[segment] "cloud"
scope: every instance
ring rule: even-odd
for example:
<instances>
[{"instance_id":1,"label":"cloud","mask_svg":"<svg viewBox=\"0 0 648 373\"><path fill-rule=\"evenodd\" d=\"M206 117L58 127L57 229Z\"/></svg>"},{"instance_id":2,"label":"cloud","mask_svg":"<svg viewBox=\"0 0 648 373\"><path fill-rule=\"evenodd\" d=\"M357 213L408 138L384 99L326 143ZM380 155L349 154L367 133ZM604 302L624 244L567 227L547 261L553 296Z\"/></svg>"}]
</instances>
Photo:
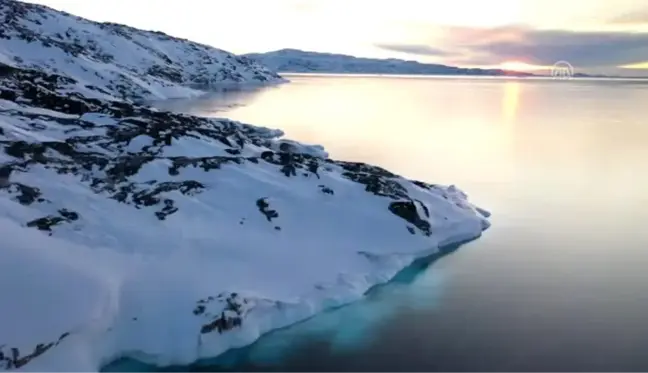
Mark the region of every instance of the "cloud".
<instances>
[{"instance_id":1,"label":"cloud","mask_svg":"<svg viewBox=\"0 0 648 373\"><path fill-rule=\"evenodd\" d=\"M523 31L521 40L515 41L497 41L469 46L472 50L493 55L505 60L516 59L525 59L532 63L542 65L552 64L559 60L566 60L575 65L589 67L617 66L641 61L648 60L648 33L594 32L583 33L567 31L529 31Z\"/></svg>"},{"instance_id":2,"label":"cloud","mask_svg":"<svg viewBox=\"0 0 648 373\"><path fill-rule=\"evenodd\" d=\"M595 68L620 66L648 60L648 33L614 32L581 32L561 30L538 30L523 26L509 26L493 28L477 28L450 26L433 26L429 33L435 35L436 44L418 46L414 48L409 45L377 45L382 49L421 55L431 55L425 51L439 51L438 56L452 56L452 61L444 62L462 65L493 65L509 60L519 60L538 65L548 66L560 60L566 60L578 68Z\"/></svg>"},{"instance_id":3,"label":"cloud","mask_svg":"<svg viewBox=\"0 0 648 373\"><path fill-rule=\"evenodd\" d=\"M441 49L430 47L432 46L417 44L393 44L385 43L383 44L379 43L373 45L381 49L402 53L423 56L448 56L450 53Z\"/></svg>"},{"instance_id":4,"label":"cloud","mask_svg":"<svg viewBox=\"0 0 648 373\"><path fill-rule=\"evenodd\" d=\"M619 16L613 18L608 22L609 24L626 25L639 25L648 24L648 9L644 9L625 13Z\"/></svg>"}]
</instances>

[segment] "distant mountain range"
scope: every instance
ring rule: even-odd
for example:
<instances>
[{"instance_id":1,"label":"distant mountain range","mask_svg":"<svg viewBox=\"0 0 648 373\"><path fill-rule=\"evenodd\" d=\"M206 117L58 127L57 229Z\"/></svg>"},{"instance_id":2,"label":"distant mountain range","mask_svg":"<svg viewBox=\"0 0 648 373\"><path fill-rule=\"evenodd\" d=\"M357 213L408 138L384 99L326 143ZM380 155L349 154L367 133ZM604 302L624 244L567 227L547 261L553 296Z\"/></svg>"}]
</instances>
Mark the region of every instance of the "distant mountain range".
<instances>
[{"instance_id":1,"label":"distant mountain range","mask_svg":"<svg viewBox=\"0 0 648 373\"><path fill-rule=\"evenodd\" d=\"M497 69L464 68L439 64L428 64L415 61L396 59L384 59L360 58L347 55L304 51L293 49L283 49L277 51L262 53L251 53L244 56L256 61L272 70L285 73L344 73L377 74L431 75L497 76L534 77L546 76L546 74L536 74L525 72ZM614 78L613 76L595 75L576 73L573 77L606 78Z\"/></svg>"},{"instance_id":2,"label":"distant mountain range","mask_svg":"<svg viewBox=\"0 0 648 373\"><path fill-rule=\"evenodd\" d=\"M290 49L283 49L278 51L263 53L252 53L244 56L259 62L272 70L280 72L307 73L353 73L386 74L447 75L503 76L531 77L536 75L530 73L497 69L464 68L437 64L427 64L414 61L395 59L382 59L360 58L347 55L312 52Z\"/></svg>"}]
</instances>

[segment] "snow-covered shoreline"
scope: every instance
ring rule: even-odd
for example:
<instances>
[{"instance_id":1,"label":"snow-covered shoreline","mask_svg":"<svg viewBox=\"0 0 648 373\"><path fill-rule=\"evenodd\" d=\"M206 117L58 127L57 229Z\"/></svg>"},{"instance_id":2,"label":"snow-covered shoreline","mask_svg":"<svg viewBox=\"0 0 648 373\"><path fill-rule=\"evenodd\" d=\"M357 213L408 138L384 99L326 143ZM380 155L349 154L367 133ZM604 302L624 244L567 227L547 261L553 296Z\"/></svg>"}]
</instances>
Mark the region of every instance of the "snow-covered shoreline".
<instances>
[{"instance_id":1,"label":"snow-covered shoreline","mask_svg":"<svg viewBox=\"0 0 648 373\"><path fill-rule=\"evenodd\" d=\"M249 344L268 331L300 321L323 310L360 299L371 286L384 283L417 258L434 253L441 246L477 238L489 225L487 212L469 203L466 195L457 188L409 180L372 165L330 159L322 147L283 139L283 132L224 119L201 118L137 105L136 100L196 94L189 84L247 83L278 83L285 80L261 66L219 50L164 35L116 25L102 25L44 7L0 0L0 18L5 26L0 35L0 278L0 370L47 371L95 371L119 357L132 357L156 365L185 365ZM131 54L110 54L111 48L124 49L130 45ZM199 64L200 69L177 68Z\"/></svg>"},{"instance_id":2,"label":"snow-covered shoreline","mask_svg":"<svg viewBox=\"0 0 648 373\"><path fill-rule=\"evenodd\" d=\"M131 358L156 366L186 366L203 359L213 358L232 348L244 347L254 342L265 333L296 323L313 316L322 311L362 299L365 293L374 286L386 283L416 259L433 254L436 250L423 250L418 253L404 254L394 254L376 258L371 273L340 275L332 283L318 287L298 299L276 300L238 293L236 299L242 300L246 315L241 326L222 334L216 333L196 335L195 331L201 327L199 319L189 323L189 315L196 312L197 307L190 313L188 308L176 307L171 302L187 303L191 296L197 296L199 292L190 290L178 298L158 299L146 307L165 307L182 311L187 315L169 314L165 311L156 313L155 323L144 318L137 307L121 309L117 305L124 296L121 292L144 294L155 291L155 287L170 285L174 293L178 284L182 284L182 290L205 287L197 279L189 281L181 275L172 279L164 278L177 263L172 257L153 264L131 264L129 269L106 273L105 264L89 266L87 248L78 248L66 242L36 241L21 246L12 246L34 256L22 262L4 262L10 266L18 265L24 269L33 267L37 257L47 256L46 251L57 250L58 256L67 251L70 255L81 256L77 260L83 269L66 262L60 273L51 273L52 278L68 277L68 285L78 287L74 282L81 281L93 287L86 292L99 302L92 305L95 315L91 324L67 336L57 347L19 370L24 371L98 371L104 366L121 358ZM196 307L205 304L205 313L219 313L222 309L217 296L203 298L205 303L197 302ZM134 289L132 282L143 281L130 278L136 270L157 274ZM21 229L18 225L7 224L7 220L0 220L0 235ZM104 267L103 276L90 275L86 272ZM51 299L41 300L43 307L52 307L46 301L57 302ZM165 322L176 322L176 328L170 327ZM118 273L122 277L122 283L114 276ZM61 289L56 289L52 295L59 295ZM58 269L48 263L47 269ZM160 318L163 313L168 315L166 320ZM109 256L95 259L106 261ZM123 263L111 265L120 267ZM231 297L231 292L224 298Z\"/></svg>"},{"instance_id":3,"label":"snow-covered shoreline","mask_svg":"<svg viewBox=\"0 0 648 373\"><path fill-rule=\"evenodd\" d=\"M409 181L374 166L329 160L321 147L304 145L280 139L281 132L229 122L167 114L166 120L186 120L197 132L181 135L181 123L169 129L179 132L171 138L171 145L151 150L151 136L137 133L127 117L118 123L114 116L87 113L77 116L0 101L3 117L3 164L13 164L12 185L2 190L0 228L5 246L0 267L2 293L15 295L2 301L4 357L19 351L17 362L28 357L21 369L32 371L95 371L119 357L131 357L155 365L186 365L253 342L265 332L300 321L325 309L357 300L371 287L388 281L416 258L434 253L439 246L476 238L488 227L487 213L468 203L459 189ZM123 161L100 170L101 156L87 172L72 171L68 162L83 164L85 155L104 150L113 161L133 153ZM124 186L113 190L105 178L133 160L152 157L125 181L111 180ZM78 154L53 152L60 140L75 138ZM209 128L218 131L231 126L233 139L214 144ZM25 144L46 146L46 167ZM32 113L38 113L39 130L26 131ZM155 112L143 108L136 118L146 121ZM119 140L128 132L132 138L121 152ZM241 153L238 158L226 155L233 149ZM182 188L194 185L199 189L193 193ZM295 152L287 159L286 144ZM182 167L187 161L198 162L195 166ZM220 166L205 172L215 160ZM64 133L72 129L77 138ZM139 130L150 134L150 126Z\"/></svg>"},{"instance_id":4,"label":"snow-covered shoreline","mask_svg":"<svg viewBox=\"0 0 648 373\"><path fill-rule=\"evenodd\" d=\"M123 103L95 101L57 93L69 80L18 69L0 86L2 97L14 97L16 101L0 100L2 164L11 168L10 185L0 188L0 232L4 243L0 266L0 291L11 296L1 298L3 368L37 371L94 371L118 357L131 356L156 365L185 364L251 343L263 333L309 317L326 308L357 300L373 285L385 282L417 257L432 253L439 246L478 237L488 225L485 212L470 204L459 189L406 180L375 166L330 160L323 148L282 139L280 131L233 122L156 111ZM34 95L32 82L42 82Z\"/></svg>"}]
</instances>

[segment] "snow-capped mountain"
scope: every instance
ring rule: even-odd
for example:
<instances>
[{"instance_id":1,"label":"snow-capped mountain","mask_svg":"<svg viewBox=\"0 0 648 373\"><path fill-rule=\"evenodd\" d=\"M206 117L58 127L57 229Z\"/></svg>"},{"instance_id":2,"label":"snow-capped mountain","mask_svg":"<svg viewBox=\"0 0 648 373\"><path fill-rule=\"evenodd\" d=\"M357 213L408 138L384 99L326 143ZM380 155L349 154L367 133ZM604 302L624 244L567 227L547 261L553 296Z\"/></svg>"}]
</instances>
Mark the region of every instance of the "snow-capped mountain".
<instances>
[{"instance_id":1,"label":"snow-capped mountain","mask_svg":"<svg viewBox=\"0 0 648 373\"><path fill-rule=\"evenodd\" d=\"M495 69L462 68L437 64L426 64L415 61L409 61L397 59L383 59L361 58L345 55L304 51L292 49L284 49L278 51L246 54L245 56L261 63L276 71L290 73L352 73L375 74L405 74L428 75L470 75L493 76L533 76L533 74Z\"/></svg>"},{"instance_id":2,"label":"snow-capped mountain","mask_svg":"<svg viewBox=\"0 0 648 373\"><path fill-rule=\"evenodd\" d=\"M153 56L150 49L141 47L103 63L86 50L82 56L61 46L41 47L43 35L55 35L61 24L48 19L66 20L70 35L82 35L97 24L46 8L0 0L0 10L5 19L0 47L0 201L0 370L57 371L96 371L106 364L125 355L158 365L187 364L251 343L267 331L294 323L323 310L361 298L371 286L387 281L416 258L436 252L440 247L477 238L489 225L487 212L469 203L459 188L409 180L372 165L330 159L322 147L283 139L281 131L220 119L210 119L157 110L133 103L133 98L173 93L194 94L185 84L193 84L194 69L185 62L193 58L178 51L165 66L177 66L177 82L137 71ZM246 68L237 79L204 73L203 78L242 82L260 76L273 80L279 79L255 63L231 63ZM158 45L161 35L120 27L141 45ZM15 36L14 30L41 22L31 42ZM118 71L129 71L121 88L111 85L107 77ZM105 45L105 39L94 40L87 33L84 45ZM170 46L191 45L171 38ZM90 81L91 70L105 78ZM209 49L215 57L227 53Z\"/></svg>"},{"instance_id":3,"label":"snow-capped mountain","mask_svg":"<svg viewBox=\"0 0 648 373\"><path fill-rule=\"evenodd\" d=\"M37 69L56 74L73 77L98 95L107 94L128 98L147 98L160 99L172 97L183 97L193 93L189 86L204 87L219 83L235 83L250 82L265 83L283 81L278 75L261 65L242 56L238 56L212 47L169 36L159 32L145 31L118 24L94 22L43 6L8 0L0 0L0 63L12 66Z\"/></svg>"}]
</instances>

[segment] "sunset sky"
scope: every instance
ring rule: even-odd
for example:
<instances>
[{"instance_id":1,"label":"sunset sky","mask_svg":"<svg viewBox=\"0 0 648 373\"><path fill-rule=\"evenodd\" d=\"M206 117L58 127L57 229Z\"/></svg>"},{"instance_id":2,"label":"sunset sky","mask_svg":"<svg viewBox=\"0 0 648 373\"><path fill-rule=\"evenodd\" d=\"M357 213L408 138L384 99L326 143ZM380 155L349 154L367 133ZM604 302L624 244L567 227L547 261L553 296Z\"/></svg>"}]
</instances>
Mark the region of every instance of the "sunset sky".
<instances>
[{"instance_id":1,"label":"sunset sky","mask_svg":"<svg viewBox=\"0 0 648 373\"><path fill-rule=\"evenodd\" d=\"M208 44L236 53L261 52L285 48L290 48L382 58L392 57L461 66L534 68L551 65L560 60L568 61L577 71L638 75L648 75L648 0L351 0L185 0L179 1L137 0L31 0L93 20L123 23L140 28L156 30Z\"/></svg>"}]
</instances>

